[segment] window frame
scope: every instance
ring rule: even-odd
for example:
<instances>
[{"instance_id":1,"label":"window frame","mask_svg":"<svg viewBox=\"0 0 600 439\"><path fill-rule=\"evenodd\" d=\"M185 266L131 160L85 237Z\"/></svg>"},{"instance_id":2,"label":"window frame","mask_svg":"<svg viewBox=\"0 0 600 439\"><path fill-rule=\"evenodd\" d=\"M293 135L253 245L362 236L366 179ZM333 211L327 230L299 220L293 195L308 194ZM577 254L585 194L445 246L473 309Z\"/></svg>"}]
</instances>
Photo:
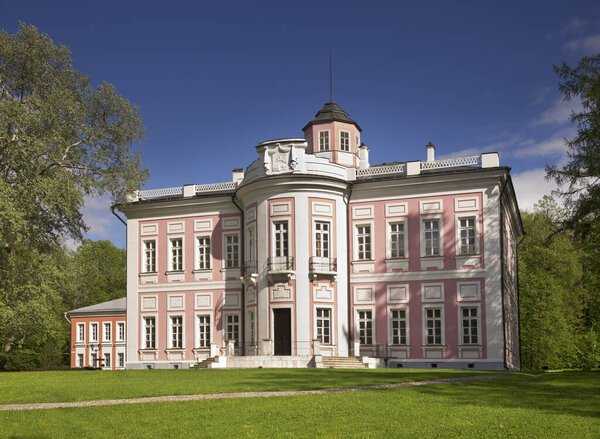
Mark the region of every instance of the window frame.
<instances>
[{"instance_id":1,"label":"window frame","mask_svg":"<svg viewBox=\"0 0 600 439\"><path fill-rule=\"evenodd\" d=\"M330 130L328 129L326 130L318 130L317 134L318 142L318 152L327 152L331 151L331 139ZM325 133L327 134L326 139L327 137L327 147L326 149L322 147L321 137L321 133Z\"/></svg>"},{"instance_id":2,"label":"window frame","mask_svg":"<svg viewBox=\"0 0 600 439\"><path fill-rule=\"evenodd\" d=\"M236 231L232 232L223 232L223 254L224 258L222 260L224 269L237 269L241 268L241 256L240 252L241 248L240 235L240 231ZM231 245L237 246L237 265L229 265L228 241L227 243L228 237L233 237L233 236L237 237L237 244L232 243ZM232 262L236 260L234 253L232 253Z\"/></svg>"},{"instance_id":3,"label":"window frame","mask_svg":"<svg viewBox=\"0 0 600 439\"><path fill-rule=\"evenodd\" d=\"M241 317L240 312L228 312L223 314L224 322L223 335L223 339L227 346L228 339L229 341L228 334L229 330L228 325L229 325L228 318L231 317L237 316L238 319L236 324L237 328L237 332L238 338L235 344L235 348L239 348L241 345Z\"/></svg>"},{"instance_id":4,"label":"window frame","mask_svg":"<svg viewBox=\"0 0 600 439\"><path fill-rule=\"evenodd\" d=\"M85 322L78 322L76 326L76 343L85 343L86 339L86 327Z\"/></svg>"},{"instance_id":5,"label":"window frame","mask_svg":"<svg viewBox=\"0 0 600 439\"><path fill-rule=\"evenodd\" d=\"M279 218L271 220L271 254L272 258L284 258L287 260L289 260L291 253L291 231L290 222L291 222L289 218ZM279 249L277 245L277 238L278 232L276 226L279 224L285 224L285 236L286 240L281 242L284 242L285 244L283 248ZM277 256L277 250L285 250L286 255Z\"/></svg>"},{"instance_id":6,"label":"window frame","mask_svg":"<svg viewBox=\"0 0 600 439\"><path fill-rule=\"evenodd\" d=\"M246 227L246 262L249 264L256 262L256 243L257 245L256 236L256 228L253 224Z\"/></svg>"},{"instance_id":7,"label":"window frame","mask_svg":"<svg viewBox=\"0 0 600 439\"><path fill-rule=\"evenodd\" d=\"M319 330L318 323L318 310L327 310L329 313L329 342L320 341L321 345L326 346L331 346L335 345L334 316L334 307L332 306L324 305L319 303L314 305L314 310L313 339L319 339L318 330Z\"/></svg>"},{"instance_id":8,"label":"window frame","mask_svg":"<svg viewBox=\"0 0 600 439\"><path fill-rule=\"evenodd\" d=\"M313 234L312 256L316 258L331 260L333 259L332 254L332 235L333 237L332 228L332 221L328 219L323 219L319 218L317 219L313 219L312 236ZM317 224L327 224L328 228L325 234L323 230L320 230L321 236L320 240L321 244L320 248L318 247L317 242ZM327 252L327 256L317 256L317 250L321 250L323 254L325 249ZM327 241L327 246L326 248L322 245L324 241L323 238L324 234L328 236Z\"/></svg>"},{"instance_id":9,"label":"window frame","mask_svg":"<svg viewBox=\"0 0 600 439\"><path fill-rule=\"evenodd\" d=\"M111 342L113 333L112 328L112 322L103 322L102 327L102 342ZM107 333L106 331L108 327L108 336L107 338Z\"/></svg>"},{"instance_id":10,"label":"window frame","mask_svg":"<svg viewBox=\"0 0 600 439\"><path fill-rule=\"evenodd\" d=\"M184 313L179 312L177 313L167 313L168 323L168 327L167 336L168 338L167 343L168 349L177 350L181 350L185 349L185 317ZM174 328L173 319L178 318L182 319L181 320L180 327L180 340L181 346L176 346L173 339L174 333L175 335Z\"/></svg>"},{"instance_id":11,"label":"window frame","mask_svg":"<svg viewBox=\"0 0 600 439\"><path fill-rule=\"evenodd\" d=\"M410 315L409 306L387 306L388 326L388 345L395 347L410 347ZM398 319L405 321L405 332L406 344L394 344L393 323L393 311L404 311L405 315L404 319Z\"/></svg>"},{"instance_id":12,"label":"window frame","mask_svg":"<svg viewBox=\"0 0 600 439\"><path fill-rule=\"evenodd\" d=\"M142 259L141 264L142 266L141 273L145 273L152 274L158 273L158 240L155 236L151 238L145 238L141 240L142 251L141 252ZM153 241L154 245L154 271L150 271L148 268L148 263L146 255L146 249L147 251L146 244Z\"/></svg>"},{"instance_id":13,"label":"window frame","mask_svg":"<svg viewBox=\"0 0 600 439\"><path fill-rule=\"evenodd\" d=\"M351 152L351 135L350 131L342 129L340 129L338 133L339 137L339 151L347 152ZM342 144L342 133L346 134L347 136L347 149L343 149Z\"/></svg>"},{"instance_id":14,"label":"window frame","mask_svg":"<svg viewBox=\"0 0 600 439\"><path fill-rule=\"evenodd\" d=\"M376 316L375 307L364 307L363 306L355 308L355 339L359 340L360 346L369 347L376 346ZM371 344L364 344L360 342L360 312L371 312Z\"/></svg>"},{"instance_id":15,"label":"window frame","mask_svg":"<svg viewBox=\"0 0 600 439\"><path fill-rule=\"evenodd\" d=\"M168 271L174 273L180 273L185 271L185 240L183 235L178 235L176 236L170 236L166 239L168 239ZM176 268L173 260L174 256L173 252L175 248L173 245L173 241L181 241L181 249L180 247L181 255L181 267Z\"/></svg>"},{"instance_id":16,"label":"window frame","mask_svg":"<svg viewBox=\"0 0 600 439\"><path fill-rule=\"evenodd\" d=\"M194 315L195 339L194 345L195 349L210 349L210 345L212 344L214 330L213 329L213 321L214 321L212 312L195 312ZM199 317L208 317L209 320L208 325L209 334L208 335L208 340L205 347L200 345L200 324Z\"/></svg>"},{"instance_id":17,"label":"window frame","mask_svg":"<svg viewBox=\"0 0 600 439\"><path fill-rule=\"evenodd\" d=\"M440 258L444 256L444 240L443 217L440 213L435 215L421 215L420 220L420 252L422 258ZM426 255L426 245L425 232L426 234L425 223L427 221L433 221L436 220L439 222L439 238L438 242L439 250L439 254L435 255Z\"/></svg>"},{"instance_id":18,"label":"window frame","mask_svg":"<svg viewBox=\"0 0 600 439\"><path fill-rule=\"evenodd\" d=\"M115 341L118 342L125 342L126 340L126 322L124 321L119 321L117 322L116 323L116 328ZM121 338L121 327L123 330L123 335Z\"/></svg>"},{"instance_id":19,"label":"window frame","mask_svg":"<svg viewBox=\"0 0 600 439\"><path fill-rule=\"evenodd\" d=\"M429 305L423 306L422 319L422 345L428 347L432 347L445 346L445 312L443 304L439 304L435 305ZM434 343L430 344L428 343L427 322L427 310L431 310L440 310L440 322L441 338L440 336L441 343L439 344Z\"/></svg>"},{"instance_id":20,"label":"window frame","mask_svg":"<svg viewBox=\"0 0 600 439\"><path fill-rule=\"evenodd\" d=\"M118 368L124 368L125 366L125 353L123 352L117 352L116 355L115 367Z\"/></svg>"},{"instance_id":21,"label":"window frame","mask_svg":"<svg viewBox=\"0 0 600 439\"><path fill-rule=\"evenodd\" d=\"M76 356L76 367L81 368L85 367L85 354L83 353L77 353Z\"/></svg>"},{"instance_id":22,"label":"window frame","mask_svg":"<svg viewBox=\"0 0 600 439\"><path fill-rule=\"evenodd\" d=\"M103 352L103 363L102 368L105 369L112 369L111 353L109 352Z\"/></svg>"},{"instance_id":23,"label":"window frame","mask_svg":"<svg viewBox=\"0 0 600 439\"><path fill-rule=\"evenodd\" d=\"M153 351L158 350L158 314L145 314L141 316L140 322L141 324L141 329L140 333L141 341L140 346L145 350L151 350ZM154 320L153 342L154 346L153 347L147 346L146 329L146 320L151 318L155 319Z\"/></svg>"},{"instance_id":24,"label":"window frame","mask_svg":"<svg viewBox=\"0 0 600 439\"><path fill-rule=\"evenodd\" d=\"M480 255L480 238L479 215L476 213L470 213L466 212L455 215L455 220L456 246L455 251L457 256L475 256ZM473 253L463 253L461 250L461 240L460 231L461 233L460 221L466 219L473 219L474 223L475 243L474 242L475 252Z\"/></svg>"},{"instance_id":25,"label":"window frame","mask_svg":"<svg viewBox=\"0 0 600 439\"><path fill-rule=\"evenodd\" d=\"M458 345L467 347L472 346L483 346L483 338L481 330L481 307L480 303L466 303L464 304L459 304L458 309ZM463 321L462 310L465 309L476 309L477 315L476 317L477 321L477 343L464 343L463 338Z\"/></svg>"},{"instance_id":26,"label":"window frame","mask_svg":"<svg viewBox=\"0 0 600 439\"><path fill-rule=\"evenodd\" d=\"M394 219L386 220L386 259L390 260L395 259L409 259L408 248L408 223L407 218L400 218ZM392 226L397 224L403 224L403 256L392 256Z\"/></svg>"},{"instance_id":27,"label":"window frame","mask_svg":"<svg viewBox=\"0 0 600 439\"><path fill-rule=\"evenodd\" d=\"M195 260L194 269L198 271L207 271L212 270L213 265L212 260L212 238L211 234L196 234L194 237L195 248L194 252L195 256ZM203 248L208 248L208 260L205 260L205 266L201 266L200 259L201 254L200 249ZM208 246L203 245L202 247L200 244L200 239L208 239Z\"/></svg>"},{"instance_id":28,"label":"window frame","mask_svg":"<svg viewBox=\"0 0 600 439\"><path fill-rule=\"evenodd\" d=\"M354 229L354 237L353 241L354 247L353 251L354 261L375 261L374 248L373 244L374 242L374 225L373 220L369 222L357 222L353 224ZM369 234L370 239L369 248L369 258L360 259L359 242L359 227L364 227L368 226L370 231Z\"/></svg>"},{"instance_id":29,"label":"window frame","mask_svg":"<svg viewBox=\"0 0 600 439\"><path fill-rule=\"evenodd\" d=\"M100 341L99 336L99 322L89 322L89 342L92 343L97 343ZM93 328L97 329L96 330L95 338Z\"/></svg>"}]
</instances>

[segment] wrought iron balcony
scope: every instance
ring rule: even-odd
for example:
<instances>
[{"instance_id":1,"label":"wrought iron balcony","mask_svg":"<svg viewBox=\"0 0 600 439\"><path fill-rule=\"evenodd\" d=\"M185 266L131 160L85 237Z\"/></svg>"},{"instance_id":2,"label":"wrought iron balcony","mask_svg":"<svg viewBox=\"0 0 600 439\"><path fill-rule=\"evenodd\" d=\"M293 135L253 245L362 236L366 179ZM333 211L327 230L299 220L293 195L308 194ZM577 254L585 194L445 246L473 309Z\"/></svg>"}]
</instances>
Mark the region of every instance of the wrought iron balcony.
<instances>
[{"instance_id":1,"label":"wrought iron balcony","mask_svg":"<svg viewBox=\"0 0 600 439\"><path fill-rule=\"evenodd\" d=\"M267 264L267 270L270 272L289 272L294 270L294 257L269 257Z\"/></svg>"},{"instance_id":2,"label":"wrought iron balcony","mask_svg":"<svg viewBox=\"0 0 600 439\"><path fill-rule=\"evenodd\" d=\"M258 273L257 267L257 263L254 261L248 261L250 262L245 262L243 268L243 276L249 276L254 275Z\"/></svg>"},{"instance_id":3,"label":"wrought iron balcony","mask_svg":"<svg viewBox=\"0 0 600 439\"><path fill-rule=\"evenodd\" d=\"M317 273L337 273L337 259L333 258L327 258L311 256L309 260L309 271Z\"/></svg>"}]
</instances>

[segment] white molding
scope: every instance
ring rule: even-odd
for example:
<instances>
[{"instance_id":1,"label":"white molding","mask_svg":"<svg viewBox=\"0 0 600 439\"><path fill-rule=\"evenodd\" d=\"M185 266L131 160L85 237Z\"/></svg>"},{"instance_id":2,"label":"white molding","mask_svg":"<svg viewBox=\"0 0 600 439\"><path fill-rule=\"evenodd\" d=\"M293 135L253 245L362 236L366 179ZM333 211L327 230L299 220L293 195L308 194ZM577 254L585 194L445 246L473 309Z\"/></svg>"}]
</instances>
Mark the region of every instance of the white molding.
<instances>
[{"instance_id":1,"label":"white molding","mask_svg":"<svg viewBox=\"0 0 600 439\"><path fill-rule=\"evenodd\" d=\"M457 257L468 257L472 258L477 257L477 266L479 266L480 246L480 237L481 231L479 222L480 218L478 213L474 212L470 213L460 213L455 215L455 253ZM460 250L460 219L470 219L472 218L474 219L475 237L475 253L470 253L462 254ZM459 268L457 260L457 269L462 267L463 263Z\"/></svg>"},{"instance_id":2,"label":"white molding","mask_svg":"<svg viewBox=\"0 0 600 439\"><path fill-rule=\"evenodd\" d=\"M441 270L414 272L400 272L378 273L370 273L352 274L350 278L350 283L396 282L417 281L427 281L453 279L469 279L486 277L488 273L486 269L474 269L472 270Z\"/></svg>"},{"instance_id":3,"label":"white molding","mask_svg":"<svg viewBox=\"0 0 600 439\"><path fill-rule=\"evenodd\" d=\"M335 306L332 304L320 304L314 303L313 305L312 340L317 339L317 309L330 309L330 343L324 344L322 342L321 346L332 347L336 346L336 333Z\"/></svg>"},{"instance_id":4,"label":"white molding","mask_svg":"<svg viewBox=\"0 0 600 439\"><path fill-rule=\"evenodd\" d=\"M256 220L256 206L253 206L253 207L246 209L246 216L245 214L246 224L247 224L251 222L255 222Z\"/></svg>"},{"instance_id":5,"label":"white molding","mask_svg":"<svg viewBox=\"0 0 600 439\"><path fill-rule=\"evenodd\" d=\"M186 309L185 300L185 295L183 294L168 294L167 297L167 311L183 311ZM180 299L180 305L177 305L177 300L175 299Z\"/></svg>"},{"instance_id":6,"label":"white molding","mask_svg":"<svg viewBox=\"0 0 600 439\"><path fill-rule=\"evenodd\" d=\"M483 347L483 340L481 328L481 303L462 303L457 305L457 311L458 317L457 324L458 328L457 335L457 346L466 348L473 347ZM477 308L477 344L464 344L462 338L463 334L462 330L463 328L462 321L463 319L461 310L465 308Z\"/></svg>"},{"instance_id":7,"label":"white molding","mask_svg":"<svg viewBox=\"0 0 600 439\"><path fill-rule=\"evenodd\" d=\"M386 307L387 317L387 324L388 336L387 341L389 350L393 347L397 349L400 348L406 348L410 349L410 312L408 304L402 305L389 305ZM392 310L404 310L406 314L405 320L406 322L406 339L407 343L403 345L394 345L393 342L392 315Z\"/></svg>"},{"instance_id":8,"label":"white molding","mask_svg":"<svg viewBox=\"0 0 600 439\"><path fill-rule=\"evenodd\" d=\"M138 293L167 291L170 292L178 291L197 290L227 289L235 289L243 287L240 278L233 280L226 280L206 282L201 282L170 284L162 284L140 285L137 288ZM240 269L234 269L238 271Z\"/></svg>"},{"instance_id":9,"label":"white molding","mask_svg":"<svg viewBox=\"0 0 600 439\"><path fill-rule=\"evenodd\" d=\"M375 240L375 232L374 221L370 220L372 221L356 222L352 224L353 242L353 247L352 251L353 259L352 264L355 265L354 270L355 274L358 272L356 267L362 265L361 262L370 262L374 265L372 268L368 267L369 271L374 270L375 252L374 244ZM370 253L371 259L367 260L360 260L358 257L358 227L366 226L370 226Z\"/></svg>"},{"instance_id":10,"label":"white molding","mask_svg":"<svg viewBox=\"0 0 600 439\"><path fill-rule=\"evenodd\" d=\"M88 324L89 335L88 340L88 344L93 343L100 343L101 337L100 331L101 331L100 325L100 321L89 321ZM93 334L92 327L92 325L96 325L96 337L92 338Z\"/></svg>"},{"instance_id":11,"label":"white molding","mask_svg":"<svg viewBox=\"0 0 600 439\"><path fill-rule=\"evenodd\" d=\"M373 260L370 260L366 261L352 261L351 263L353 267L353 273L357 274L361 272L365 272L373 273L375 270L375 261Z\"/></svg>"},{"instance_id":12,"label":"white molding","mask_svg":"<svg viewBox=\"0 0 600 439\"><path fill-rule=\"evenodd\" d=\"M222 230L239 230L241 227L241 218L238 216L231 217L227 216L228 217L223 217L221 218L222 226Z\"/></svg>"},{"instance_id":13,"label":"white molding","mask_svg":"<svg viewBox=\"0 0 600 439\"><path fill-rule=\"evenodd\" d=\"M313 295L313 302L331 302L331 303L335 301L335 288L330 284L325 283L321 283L312 287Z\"/></svg>"},{"instance_id":14,"label":"white molding","mask_svg":"<svg viewBox=\"0 0 600 439\"><path fill-rule=\"evenodd\" d=\"M213 263L214 263L212 255L213 245L213 241L212 234L208 233L195 233L193 238L194 240L194 268L195 280L205 279L212 280L212 271L214 267ZM209 244L210 242L209 251L209 268L199 269L199 238L209 238ZM196 271L198 273L196 276Z\"/></svg>"},{"instance_id":15,"label":"white molding","mask_svg":"<svg viewBox=\"0 0 600 439\"><path fill-rule=\"evenodd\" d=\"M157 358L158 354L158 350L160 345L159 334L159 324L160 324L157 311L156 312L146 314L146 313L140 315L139 323L140 325L140 330L139 337L140 335L139 345L143 351L144 350L153 351L155 359ZM154 334L155 348L146 348L145 343L145 319L154 317ZM145 359L143 355L141 356Z\"/></svg>"},{"instance_id":16,"label":"white molding","mask_svg":"<svg viewBox=\"0 0 600 439\"><path fill-rule=\"evenodd\" d=\"M294 287L288 284L284 283L277 283L269 288L270 296L270 302L290 302L294 301Z\"/></svg>"},{"instance_id":17,"label":"white molding","mask_svg":"<svg viewBox=\"0 0 600 439\"><path fill-rule=\"evenodd\" d=\"M87 336L86 326L85 322L78 322L76 325L76 343L85 343L86 341L86 334ZM83 339L81 339L80 334L80 328L83 327Z\"/></svg>"},{"instance_id":18,"label":"white molding","mask_svg":"<svg viewBox=\"0 0 600 439\"><path fill-rule=\"evenodd\" d=\"M141 258L140 259L141 266L137 270L142 278L142 282L144 283L144 277L150 281L157 282L158 280L157 275L155 280L153 274L160 272L159 261L159 251L160 245L158 237L140 239L139 241ZM154 259L155 257L155 271L147 271L146 263L145 250L145 242L151 242L152 240L155 244L154 248L155 252ZM137 266L137 260L136 263Z\"/></svg>"},{"instance_id":19,"label":"white molding","mask_svg":"<svg viewBox=\"0 0 600 439\"><path fill-rule=\"evenodd\" d=\"M213 309L213 292L208 292L204 293L194 293L194 310L200 310Z\"/></svg>"},{"instance_id":20,"label":"white molding","mask_svg":"<svg viewBox=\"0 0 600 439\"><path fill-rule=\"evenodd\" d=\"M313 216L317 216L332 217L333 215L333 207L336 201L332 200L331 202L317 201L312 201L311 211Z\"/></svg>"},{"instance_id":21,"label":"white molding","mask_svg":"<svg viewBox=\"0 0 600 439\"><path fill-rule=\"evenodd\" d=\"M457 294L456 300L459 302L477 301L481 300L481 292L480 281L476 281L464 282L457 282L456 288ZM463 288L465 293L463 296Z\"/></svg>"},{"instance_id":22,"label":"white molding","mask_svg":"<svg viewBox=\"0 0 600 439\"><path fill-rule=\"evenodd\" d=\"M420 243L420 258L436 258L444 256L444 223L442 214L433 214L431 215L421 215L419 219L420 223L420 229L419 233ZM435 255L427 256L425 253L425 230L424 223L428 220L439 220L439 255ZM421 269L427 269L422 267Z\"/></svg>"},{"instance_id":23,"label":"white molding","mask_svg":"<svg viewBox=\"0 0 600 439\"><path fill-rule=\"evenodd\" d=\"M423 200L419 201L419 212L421 215L425 215L437 213L443 213L443 199L432 199L430 200Z\"/></svg>"},{"instance_id":24,"label":"white molding","mask_svg":"<svg viewBox=\"0 0 600 439\"><path fill-rule=\"evenodd\" d=\"M422 345L423 348L431 348L435 349L444 346L444 351L446 346L445 331L446 328L445 323L445 316L444 303L428 303L422 305ZM441 345L431 345L427 344L427 336L426 313L427 309L441 309L440 317L441 315Z\"/></svg>"},{"instance_id":25,"label":"white molding","mask_svg":"<svg viewBox=\"0 0 600 439\"><path fill-rule=\"evenodd\" d=\"M361 205L359 206L352 206L352 220L374 219L374 205Z\"/></svg>"},{"instance_id":26,"label":"white molding","mask_svg":"<svg viewBox=\"0 0 600 439\"><path fill-rule=\"evenodd\" d=\"M156 311L158 310L158 296L156 295L141 295L140 298L140 306L139 308L141 312Z\"/></svg>"},{"instance_id":27,"label":"white molding","mask_svg":"<svg viewBox=\"0 0 600 439\"><path fill-rule=\"evenodd\" d=\"M185 222L183 221L175 221L171 222L167 222L167 234L185 234Z\"/></svg>"},{"instance_id":28,"label":"white molding","mask_svg":"<svg viewBox=\"0 0 600 439\"><path fill-rule=\"evenodd\" d=\"M168 349L185 350L186 348L186 323L185 314L187 314L183 311L167 312L167 339L166 343L167 349L167 357L169 357ZM173 325L171 319L174 317L182 317L182 327L181 325L182 333L182 344L181 348L172 346L172 336L173 332L172 329ZM179 359L178 357L173 359ZM171 357L167 359L172 359ZM158 331L157 334L158 337Z\"/></svg>"},{"instance_id":29,"label":"white molding","mask_svg":"<svg viewBox=\"0 0 600 439\"><path fill-rule=\"evenodd\" d=\"M420 266L421 270L426 270L430 268L435 268L438 270L442 270L444 267L444 256L434 257L429 256L431 257L421 257L420 260Z\"/></svg>"},{"instance_id":30,"label":"white molding","mask_svg":"<svg viewBox=\"0 0 600 439\"><path fill-rule=\"evenodd\" d=\"M391 304L392 303L409 303L410 293L409 284L387 284L387 303Z\"/></svg>"},{"instance_id":31,"label":"white molding","mask_svg":"<svg viewBox=\"0 0 600 439\"><path fill-rule=\"evenodd\" d=\"M444 283L425 283L421 284L421 299L422 303L437 302L444 302L445 298L444 287Z\"/></svg>"},{"instance_id":32,"label":"white molding","mask_svg":"<svg viewBox=\"0 0 600 439\"><path fill-rule=\"evenodd\" d=\"M360 339L359 324L359 311L371 311L372 327L372 344L363 346L376 346L377 342L377 336L376 338L377 330L377 324L376 306L363 306L362 304L354 307L354 334L356 339L358 340Z\"/></svg>"},{"instance_id":33,"label":"white molding","mask_svg":"<svg viewBox=\"0 0 600 439\"><path fill-rule=\"evenodd\" d=\"M114 340L115 338L115 343L125 343L127 340L127 330L126 321L117 321L115 327L115 335ZM119 325L123 325L123 330L124 328L123 335L123 339L119 338Z\"/></svg>"},{"instance_id":34,"label":"white molding","mask_svg":"<svg viewBox=\"0 0 600 439\"><path fill-rule=\"evenodd\" d=\"M408 224L408 220L405 216L405 218L391 219L386 219L386 264L389 259L391 263L391 261L397 259L406 259L406 268L402 268L408 271L408 259L410 258L409 251L409 244L408 246L409 239ZM391 224L403 224L404 246L404 256L397 258L392 258L391 251ZM400 266L404 267L404 263Z\"/></svg>"},{"instance_id":35,"label":"white molding","mask_svg":"<svg viewBox=\"0 0 600 439\"><path fill-rule=\"evenodd\" d=\"M352 145L351 132L347 130L343 129L338 129L338 140L339 142L337 150L343 152L352 152ZM343 132L348 134L348 150L342 149L341 134Z\"/></svg>"},{"instance_id":36,"label":"white molding","mask_svg":"<svg viewBox=\"0 0 600 439\"><path fill-rule=\"evenodd\" d=\"M224 274L223 275L223 279L226 280L229 274L228 270L236 270L239 272L241 268L241 260L242 256L241 251L242 246L241 239L241 235L239 230L235 231L223 231L221 236L222 242L222 266L221 270ZM227 244L226 240L227 236L233 236L235 235L239 238L237 243L238 247L238 266L230 267L227 266ZM235 276L235 273L232 273L231 276ZM239 278L239 274L235 277ZM212 246L212 240L211 242L211 248ZM211 257L211 263L212 261L212 255Z\"/></svg>"},{"instance_id":37,"label":"white molding","mask_svg":"<svg viewBox=\"0 0 600 439\"><path fill-rule=\"evenodd\" d=\"M107 321L103 322L102 323L102 343L112 343L113 337L114 339L113 332L113 325L111 321L105 322ZM106 328L107 324L110 328L110 338L106 339Z\"/></svg>"},{"instance_id":38,"label":"white molding","mask_svg":"<svg viewBox=\"0 0 600 439\"><path fill-rule=\"evenodd\" d=\"M375 304L375 285L354 285L353 288L353 302L355 305L370 304Z\"/></svg>"},{"instance_id":39,"label":"white molding","mask_svg":"<svg viewBox=\"0 0 600 439\"><path fill-rule=\"evenodd\" d=\"M331 134L329 129L325 130L319 130L317 131L317 135L316 146L319 148L314 152L330 151L333 149L332 146L332 141ZM328 134L327 139L328 137L328 149L323 149L321 148L320 135L321 132L327 132Z\"/></svg>"},{"instance_id":40,"label":"white molding","mask_svg":"<svg viewBox=\"0 0 600 439\"><path fill-rule=\"evenodd\" d=\"M207 218L203 219L198 219L194 220L194 232L212 232L213 230L213 222L212 218Z\"/></svg>"},{"instance_id":41,"label":"white molding","mask_svg":"<svg viewBox=\"0 0 600 439\"><path fill-rule=\"evenodd\" d=\"M385 203L385 217L403 217L408 215L408 202L402 202L400 203Z\"/></svg>"},{"instance_id":42,"label":"white molding","mask_svg":"<svg viewBox=\"0 0 600 439\"><path fill-rule=\"evenodd\" d=\"M194 349L205 349L209 350L210 346L214 339L215 328L214 311L211 309L205 309L207 310L195 311L194 314ZM202 347L199 346L199 326L198 317L201 316L209 316L210 322L210 334L208 346Z\"/></svg>"},{"instance_id":43,"label":"white molding","mask_svg":"<svg viewBox=\"0 0 600 439\"><path fill-rule=\"evenodd\" d=\"M246 305L248 306L252 305L252 306L256 305L257 295L256 287L251 286L247 286L245 290L246 294Z\"/></svg>"},{"instance_id":44,"label":"white molding","mask_svg":"<svg viewBox=\"0 0 600 439\"><path fill-rule=\"evenodd\" d=\"M475 196L471 197L458 197L454 199L454 212L464 212L469 211L478 212L479 208L479 197Z\"/></svg>"},{"instance_id":45,"label":"white molding","mask_svg":"<svg viewBox=\"0 0 600 439\"><path fill-rule=\"evenodd\" d=\"M149 223L147 224L145 223L140 225L140 236L157 236L158 234L158 223Z\"/></svg>"},{"instance_id":46,"label":"white molding","mask_svg":"<svg viewBox=\"0 0 600 439\"><path fill-rule=\"evenodd\" d=\"M281 202L271 202L270 205L269 212L271 217L288 216L292 214L292 201L283 201Z\"/></svg>"},{"instance_id":47,"label":"white molding","mask_svg":"<svg viewBox=\"0 0 600 439\"><path fill-rule=\"evenodd\" d=\"M233 309L237 309L241 307L241 291L223 291L223 308Z\"/></svg>"}]
</instances>

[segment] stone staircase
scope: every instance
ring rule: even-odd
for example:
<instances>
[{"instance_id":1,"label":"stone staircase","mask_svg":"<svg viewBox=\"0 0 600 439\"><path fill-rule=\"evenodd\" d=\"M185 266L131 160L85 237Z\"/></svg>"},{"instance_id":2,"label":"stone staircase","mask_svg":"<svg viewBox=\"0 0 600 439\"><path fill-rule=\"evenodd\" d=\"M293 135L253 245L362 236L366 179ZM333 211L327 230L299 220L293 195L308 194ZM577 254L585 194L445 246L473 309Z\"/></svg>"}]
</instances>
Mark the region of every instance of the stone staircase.
<instances>
[{"instance_id":1,"label":"stone staircase","mask_svg":"<svg viewBox=\"0 0 600 439\"><path fill-rule=\"evenodd\" d=\"M363 369L368 367L357 357L332 357L322 356L323 368L348 369Z\"/></svg>"},{"instance_id":2,"label":"stone staircase","mask_svg":"<svg viewBox=\"0 0 600 439\"><path fill-rule=\"evenodd\" d=\"M192 369L208 369L210 364L215 362L215 358L213 357L208 357L192 366L189 367Z\"/></svg>"}]
</instances>

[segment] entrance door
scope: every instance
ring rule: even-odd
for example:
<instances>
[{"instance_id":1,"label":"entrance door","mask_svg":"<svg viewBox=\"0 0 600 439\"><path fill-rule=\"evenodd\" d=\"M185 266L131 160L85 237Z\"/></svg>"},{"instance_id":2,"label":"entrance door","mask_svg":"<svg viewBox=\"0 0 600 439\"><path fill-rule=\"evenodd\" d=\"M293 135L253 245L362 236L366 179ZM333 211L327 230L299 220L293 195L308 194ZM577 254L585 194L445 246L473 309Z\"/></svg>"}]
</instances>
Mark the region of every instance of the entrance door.
<instances>
[{"instance_id":1,"label":"entrance door","mask_svg":"<svg viewBox=\"0 0 600 439\"><path fill-rule=\"evenodd\" d=\"M288 308L273 308L274 324L274 355L291 355L291 310Z\"/></svg>"}]
</instances>

